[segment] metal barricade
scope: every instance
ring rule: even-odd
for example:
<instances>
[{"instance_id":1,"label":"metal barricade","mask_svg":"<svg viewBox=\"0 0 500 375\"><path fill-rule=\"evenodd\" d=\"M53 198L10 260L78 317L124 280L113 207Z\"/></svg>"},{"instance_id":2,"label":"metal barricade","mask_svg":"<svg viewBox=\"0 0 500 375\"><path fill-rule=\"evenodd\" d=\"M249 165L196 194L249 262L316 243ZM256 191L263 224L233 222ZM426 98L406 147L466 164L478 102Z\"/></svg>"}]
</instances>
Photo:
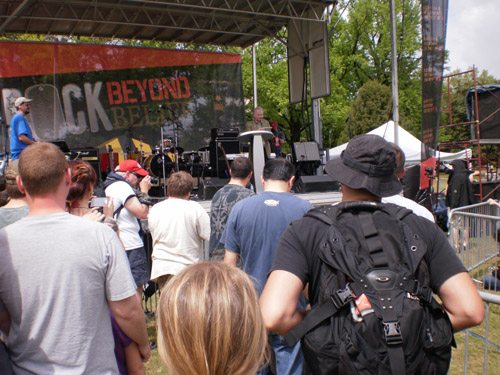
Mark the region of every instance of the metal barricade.
<instances>
[{"instance_id":1,"label":"metal barricade","mask_svg":"<svg viewBox=\"0 0 500 375\"><path fill-rule=\"evenodd\" d=\"M448 223L449 230L448 235L450 243L473 279L485 304L485 318L482 325L465 331L465 338L463 348L463 374L481 374L497 373L498 367L491 361L496 358L500 352L500 346L490 341L490 317L495 315L490 314L492 308L498 310L500 303L500 295L495 293L496 284L492 286L492 291L484 292L489 286L484 277L491 273L493 267L498 264L499 258L500 213L498 206L484 202L451 210ZM474 365L469 364L469 358L473 358L471 347L476 348L483 344L483 364L482 369ZM492 350L496 351L494 356L487 356ZM482 331L484 327L484 334L477 334L478 330ZM493 326L492 330L497 328Z\"/></svg>"},{"instance_id":2,"label":"metal barricade","mask_svg":"<svg viewBox=\"0 0 500 375\"><path fill-rule=\"evenodd\" d=\"M496 259L499 255L499 247L500 217L498 207L485 202L478 204L462 207L450 211L448 223L449 230L448 235L450 243L476 283L479 289L485 289L482 281L483 277L491 272L490 268L492 264L496 264Z\"/></svg>"}]
</instances>

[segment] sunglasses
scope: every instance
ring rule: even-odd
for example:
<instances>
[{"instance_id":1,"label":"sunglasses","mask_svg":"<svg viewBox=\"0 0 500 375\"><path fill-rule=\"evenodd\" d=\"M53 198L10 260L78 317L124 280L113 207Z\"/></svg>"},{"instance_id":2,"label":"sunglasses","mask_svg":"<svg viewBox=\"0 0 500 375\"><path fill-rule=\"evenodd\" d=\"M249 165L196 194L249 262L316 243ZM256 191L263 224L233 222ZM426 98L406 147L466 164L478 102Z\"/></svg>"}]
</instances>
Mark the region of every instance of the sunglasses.
<instances>
[{"instance_id":1,"label":"sunglasses","mask_svg":"<svg viewBox=\"0 0 500 375\"><path fill-rule=\"evenodd\" d=\"M142 176L134 172L130 172L140 180L141 180L145 177L143 176Z\"/></svg>"}]
</instances>

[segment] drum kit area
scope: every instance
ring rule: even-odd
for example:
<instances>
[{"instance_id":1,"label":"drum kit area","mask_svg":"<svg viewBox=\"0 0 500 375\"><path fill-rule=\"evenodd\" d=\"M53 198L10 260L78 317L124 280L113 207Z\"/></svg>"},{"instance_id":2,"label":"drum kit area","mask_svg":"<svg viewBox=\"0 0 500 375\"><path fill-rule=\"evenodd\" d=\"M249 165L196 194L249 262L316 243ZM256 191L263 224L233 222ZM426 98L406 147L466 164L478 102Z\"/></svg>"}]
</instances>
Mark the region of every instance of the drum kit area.
<instances>
[{"instance_id":1,"label":"drum kit area","mask_svg":"<svg viewBox=\"0 0 500 375\"><path fill-rule=\"evenodd\" d=\"M180 146L175 147L171 139L167 138L155 146L154 153L144 160L144 167L153 177L157 177L158 179L167 178L175 171L185 171L195 177L203 177L210 164L210 153L208 150L204 151L186 151Z\"/></svg>"}]
</instances>

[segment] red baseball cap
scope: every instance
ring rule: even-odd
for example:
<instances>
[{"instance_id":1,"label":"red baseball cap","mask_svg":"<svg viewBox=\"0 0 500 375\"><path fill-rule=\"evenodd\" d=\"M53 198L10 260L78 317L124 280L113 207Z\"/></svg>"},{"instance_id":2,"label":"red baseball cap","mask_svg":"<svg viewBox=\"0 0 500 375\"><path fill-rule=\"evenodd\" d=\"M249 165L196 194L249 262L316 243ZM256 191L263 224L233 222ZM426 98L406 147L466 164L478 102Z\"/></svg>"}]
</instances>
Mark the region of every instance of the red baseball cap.
<instances>
[{"instance_id":1,"label":"red baseball cap","mask_svg":"<svg viewBox=\"0 0 500 375\"><path fill-rule=\"evenodd\" d=\"M124 160L119 166L119 171L126 172L133 172L138 174L142 176L147 176L149 173L140 166L140 165L137 161L130 159L126 160Z\"/></svg>"},{"instance_id":2,"label":"red baseball cap","mask_svg":"<svg viewBox=\"0 0 500 375\"><path fill-rule=\"evenodd\" d=\"M273 128L277 128L278 127L278 123L276 121L272 121L274 122L271 122L271 127Z\"/></svg>"}]
</instances>

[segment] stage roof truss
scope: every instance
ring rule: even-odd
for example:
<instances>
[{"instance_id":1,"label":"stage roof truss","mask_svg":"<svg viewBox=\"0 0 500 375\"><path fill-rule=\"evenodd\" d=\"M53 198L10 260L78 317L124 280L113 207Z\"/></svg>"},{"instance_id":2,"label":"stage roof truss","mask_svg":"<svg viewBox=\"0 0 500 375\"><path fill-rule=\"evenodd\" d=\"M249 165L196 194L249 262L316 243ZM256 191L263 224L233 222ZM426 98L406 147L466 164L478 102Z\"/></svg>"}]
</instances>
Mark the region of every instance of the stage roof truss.
<instances>
[{"instance_id":1,"label":"stage roof truss","mask_svg":"<svg viewBox=\"0 0 500 375\"><path fill-rule=\"evenodd\" d=\"M275 37L280 30L291 21L301 21L324 22L324 10L329 6L331 10L337 0L152 0L148 1L128 0L34 0L14 1L0 0L0 35L11 33L59 35L75 37L82 36L121 39L167 41L183 43L208 44L227 46L246 47L268 37Z\"/></svg>"}]
</instances>

